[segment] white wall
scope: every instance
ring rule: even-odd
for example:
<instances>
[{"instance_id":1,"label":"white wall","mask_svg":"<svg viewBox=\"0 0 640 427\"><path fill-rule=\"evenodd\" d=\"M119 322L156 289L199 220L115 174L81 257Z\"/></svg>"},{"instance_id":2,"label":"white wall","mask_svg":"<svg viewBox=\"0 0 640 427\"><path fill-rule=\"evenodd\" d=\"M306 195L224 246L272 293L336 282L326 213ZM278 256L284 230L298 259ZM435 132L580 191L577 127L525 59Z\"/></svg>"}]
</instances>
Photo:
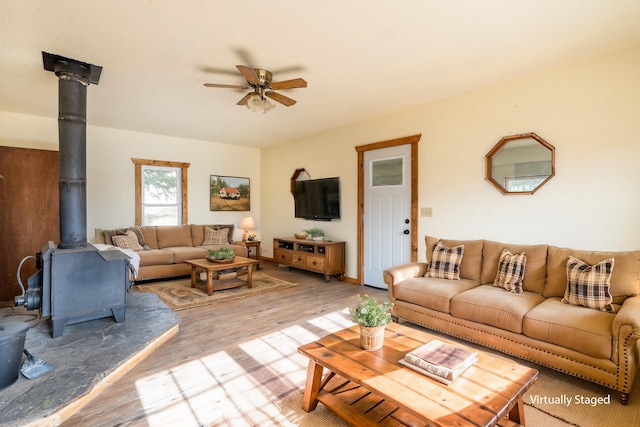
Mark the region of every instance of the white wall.
<instances>
[{"instance_id":1,"label":"white wall","mask_svg":"<svg viewBox=\"0 0 640 427\"><path fill-rule=\"evenodd\" d=\"M177 138L98 127L88 125L87 133L87 237L92 240L95 228L106 229L133 225L135 220L135 200L134 167L131 158L185 162L190 163L188 174L189 191L188 210L188 223L233 223L237 226L242 216L253 215L259 229L261 196L260 175L260 151L256 148L240 147L210 142ZM58 120L12 113L0 112L0 145L28 148L58 150ZM209 207L209 178L211 174L250 178L251 202L251 212L210 212ZM234 237L240 240L242 232L236 229Z\"/></svg>"},{"instance_id":2,"label":"white wall","mask_svg":"<svg viewBox=\"0 0 640 427\"><path fill-rule=\"evenodd\" d=\"M317 225L326 230L329 239L347 241L347 276L356 278L356 195L357 171L355 146L421 133L419 152L419 206L433 208L433 218L419 218L419 259L424 260L424 234L463 239L484 238L516 243L544 243L593 250L623 250L640 248L640 199L637 188L640 179L640 83L640 46L638 46L417 107L259 151L257 149L88 126L88 237L93 236L93 229L124 226L134 223L134 190L132 157L189 162L189 223L235 222L248 213L210 213L208 205L209 174L242 176L251 178L252 212L263 241L263 255L272 257L271 238L292 235L297 231ZM484 156L502 136L533 131L556 147L556 176L533 196L503 196L484 180ZM305 167L313 178L341 176L343 220L331 223L295 220L289 178L298 167ZM0 145L57 150L57 120L0 111Z\"/></svg>"},{"instance_id":3,"label":"white wall","mask_svg":"<svg viewBox=\"0 0 640 427\"><path fill-rule=\"evenodd\" d=\"M640 182L640 83L640 46L624 50L438 101L423 106L262 150L262 239L270 242L272 237L291 236L296 231L317 224L326 230L330 239L347 241L347 276L356 278L356 191L357 183L355 146L422 133L419 149L419 207L433 207L433 218L419 218L419 260L425 260L424 235L464 239L484 238L513 243L541 243L595 250L624 250L640 248L640 199L637 187ZM484 180L484 155L505 135L534 132L556 147L556 176L534 195L504 196ZM293 219L293 199L289 191L289 179L294 170L304 166L314 178L338 175L342 178L342 222L316 223ZM264 255L272 256L272 248L265 244Z\"/></svg>"}]
</instances>

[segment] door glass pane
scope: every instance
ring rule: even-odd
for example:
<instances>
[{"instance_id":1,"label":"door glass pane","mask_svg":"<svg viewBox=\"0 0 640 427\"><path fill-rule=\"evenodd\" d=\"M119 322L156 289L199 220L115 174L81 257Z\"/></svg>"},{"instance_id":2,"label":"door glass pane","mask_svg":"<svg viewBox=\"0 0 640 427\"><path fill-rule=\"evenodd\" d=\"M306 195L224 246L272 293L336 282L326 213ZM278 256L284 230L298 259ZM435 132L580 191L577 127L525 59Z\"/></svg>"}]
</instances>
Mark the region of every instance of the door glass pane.
<instances>
[{"instance_id":1,"label":"door glass pane","mask_svg":"<svg viewBox=\"0 0 640 427\"><path fill-rule=\"evenodd\" d=\"M403 157L396 158L376 160L371 161L371 187L384 186L399 186L403 185Z\"/></svg>"}]
</instances>

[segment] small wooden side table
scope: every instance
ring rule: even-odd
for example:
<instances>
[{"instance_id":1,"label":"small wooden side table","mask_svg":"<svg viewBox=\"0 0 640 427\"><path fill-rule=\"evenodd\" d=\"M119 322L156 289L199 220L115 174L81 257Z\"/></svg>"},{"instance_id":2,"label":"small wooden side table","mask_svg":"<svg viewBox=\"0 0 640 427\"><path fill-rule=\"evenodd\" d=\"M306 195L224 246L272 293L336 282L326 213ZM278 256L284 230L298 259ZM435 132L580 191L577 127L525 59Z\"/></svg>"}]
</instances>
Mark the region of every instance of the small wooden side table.
<instances>
[{"instance_id":1,"label":"small wooden side table","mask_svg":"<svg viewBox=\"0 0 640 427\"><path fill-rule=\"evenodd\" d=\"M260 257L260 249L261 241L244 241L243 243L247 246L248 250L248 258L252 258L251 253L251 249L254 248L255 250L255 255L256 256L252 257L258 261L257 268L259 271L260 267L260 263L259 265Z\"/></svg>"}]
</instances>

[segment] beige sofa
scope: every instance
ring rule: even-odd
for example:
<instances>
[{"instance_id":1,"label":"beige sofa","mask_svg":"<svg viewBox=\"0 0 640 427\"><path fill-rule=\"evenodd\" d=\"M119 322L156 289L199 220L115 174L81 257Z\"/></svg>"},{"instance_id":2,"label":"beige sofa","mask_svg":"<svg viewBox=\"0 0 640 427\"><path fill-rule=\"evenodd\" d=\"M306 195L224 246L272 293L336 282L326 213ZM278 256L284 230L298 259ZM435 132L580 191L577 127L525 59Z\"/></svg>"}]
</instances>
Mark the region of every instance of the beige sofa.
<instances>
[{"instance_id":1,"label":"beige sofa","mask_svg":"<svg viewBox=\"0 0 640 427\"><path fill-rule=\"evenodd\" d=\"M242 241L233 241L234 224L202 225L188 224L177 226L153 226L131 227L114 230L107 230L97 229L95 235L95 243L118 246L125 249L134 249L140 257L138 271L134 281L140 281L189 275L191 271L191 266L185 263L184 260L203 258L208 255L209 250L224 248L231 248L237 256L247 257L248 250ZM205 228L216 231L216 237L224 238L225 242L216 244L205 244ZM134 236L139 246L134 248L130 247L131 242L119 236Z\"/></svg>"},{"instance_id":2,"label":"beige sofa","mask_svg":"<svg viewBox=\"0 0 640 427\"><path fill-rule=\"evenodd\" d=\"M640 346L640 251L614 252L598 252L561 248L549 245L525 245L507 244L486 240L441 240L445 247L450 248L465 245L459 268L459 281L425 276L433 256L433 249L439 239L426 236L427 261L405 264L385 270L384 275L395 318L404 320L501 351L605 386L621 392L621 403L626 404L638 369ZM562 302L567 286L567 263L571 255L592 266L612 257L615 261L610 276L610 291L614 313ZM500 256L505 247L513 254L524 252L526 256L522 293L515 293L493 285L497 275Z\"/></svg>"}]
</instances>

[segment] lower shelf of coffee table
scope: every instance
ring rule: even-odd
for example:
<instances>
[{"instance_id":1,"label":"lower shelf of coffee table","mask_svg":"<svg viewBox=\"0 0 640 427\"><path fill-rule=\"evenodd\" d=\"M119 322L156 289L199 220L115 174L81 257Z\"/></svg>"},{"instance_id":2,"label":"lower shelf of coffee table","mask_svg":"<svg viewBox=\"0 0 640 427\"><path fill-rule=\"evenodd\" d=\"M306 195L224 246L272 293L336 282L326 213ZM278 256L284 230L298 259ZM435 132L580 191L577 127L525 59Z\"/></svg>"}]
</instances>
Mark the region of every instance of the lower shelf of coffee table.
<instances>
[{"instance_id":1,"label":"lower shelf of coffee table","mask_svg":"<svg viewBox=\"0 0 640 427\"><path fill-rule=\"evenodd\" d=\"M334 375L319 393L316 399L352 426L371 426L400 427L431 426L405 410L362 387L338 375ZM502 427L522 427L521 425L505 418L498 421L497 426Z\"/></svg>"},{"instance_id":2,"label":"lower shelf of coffee table","mask_svg":"<svg viewBox=\"0 0 640 427\"><path fill-rule=\"evenodd\" d=\"M247 281L247 277L246 270L242 272L238 272L238 274L221 279L216 279L214 274L214 278L212 282L213 286L213 291L216 291L234 288L248 285ZM204 289L206 292L207 286L207 279L203 280L199 278L196 281L196 287Z\"/></svg>"},{"instance_id":3,"label":"lower shelf of coffee table","mask_svg":"<svg viewBox=\"0 0 640 427\"><path fill-rule=\"evenodd\" d=\"M351 425L358 426L392 426L396 427L407 426L426 426L427 424L411 414L360 386L339 376L335 375L319 393L317 399L341 418Z\"/></svg>"}]
</instances>

